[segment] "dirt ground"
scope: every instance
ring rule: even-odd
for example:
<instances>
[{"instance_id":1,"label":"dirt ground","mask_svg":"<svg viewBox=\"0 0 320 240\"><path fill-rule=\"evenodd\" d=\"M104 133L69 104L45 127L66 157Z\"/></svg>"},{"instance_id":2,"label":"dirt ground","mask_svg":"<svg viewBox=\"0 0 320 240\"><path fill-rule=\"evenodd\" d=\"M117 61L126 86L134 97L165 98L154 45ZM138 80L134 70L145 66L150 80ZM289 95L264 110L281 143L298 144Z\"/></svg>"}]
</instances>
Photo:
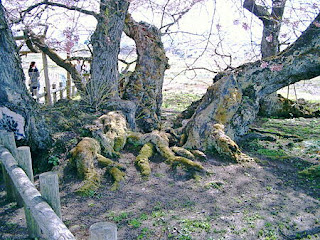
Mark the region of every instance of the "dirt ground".
<instances>
[{"instance_id":1,"label":"dirt ground","mask_svg":"<svg viewBox=\"0 0 320 240\"><path fill-rule=\"evenodd\" d=\"M106 175L101 188L85 198L74 193L80 183L72 171L68 172L66 177L60 183L61 200L63 221L75 235L77 239L88 239L88 229L92 224L102 221L108 221L116 223L118 227L118 240L148 239L152 240L179 239L211 240L216 239L245 240L266 239L320 239L320 178L303 178L297 173L312 164L320 163L319 146L320 120L316 119L276 120L269 120L263 119L255 125L271 131L275 130L288 133L291 125L300 126L301 132L291 129L293 134L299 134L298 137L311 136L306 141L315 140L314 147L304 147L304 141L300 142L276 136L276 141L266 141L248 140L242 146L248 154L255 158L255 162L243 165L231 163L215 156L209 156L207 160L202 162L207 172L193 177L180 167L173 171L158 155L151 159L152 173L148 180L142 179L134 164L135 154L125 148L119 161L127 167L125 180L118 191L110 191L112 180ZM22 208L6 201L3 182L0 184L0 239L28 239L26 225ZM311 130L313 134L306 132Z\"/></svg>"}]
</instances>

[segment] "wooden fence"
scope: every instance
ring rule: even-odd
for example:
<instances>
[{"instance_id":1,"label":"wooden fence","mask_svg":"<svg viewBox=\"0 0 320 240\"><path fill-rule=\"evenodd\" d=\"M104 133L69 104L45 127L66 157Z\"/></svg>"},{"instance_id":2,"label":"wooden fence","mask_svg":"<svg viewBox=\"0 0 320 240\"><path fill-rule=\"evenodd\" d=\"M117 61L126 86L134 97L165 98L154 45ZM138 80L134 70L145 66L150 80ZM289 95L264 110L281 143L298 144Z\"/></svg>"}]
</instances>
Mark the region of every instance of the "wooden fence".
<instances>
[{"instance_id":1,"label":"wooden fence","mask_svg":"<svg viewBox=\"0 0 320 240\"><path fill-rule=\"evenodd\" d=\"M58 87L55 83L51 85L51 89L48 91L46 87L44 87L43 92L40 94L35 94L38 102L42 102L49 105L56 103L58 100L67 98L71 98L75 96L76 92L76 87L73 85L70 90L66 87L68 86L63 86L63 84L64 83L60 82ZM41 99L43 98L44 100Z\"/></svg>"},{"instance_id":2,"label":"wooden fence","mask_svg":"<svg viewBox=\"0 0 320 240\"><path fill-rule=\"evenodd\" d=\"M10 201L17 201L18 205L24 206L25 213L29 235L32 238L37 238L51 240L71 240L76 239L74 236L61 220L61 213L58 180L57 174L53 172L42 173L39 177L40 185L40 193L33 184L33 176L31 155L29 147L23 146L17 148L13 133L0 130L0 163L2 164L3 176L6 185L7 199ZM100 222L92 225L89 229L89 240L117 240L117 228L115 224L107 222Z\"/></svg>"}]
</instances>

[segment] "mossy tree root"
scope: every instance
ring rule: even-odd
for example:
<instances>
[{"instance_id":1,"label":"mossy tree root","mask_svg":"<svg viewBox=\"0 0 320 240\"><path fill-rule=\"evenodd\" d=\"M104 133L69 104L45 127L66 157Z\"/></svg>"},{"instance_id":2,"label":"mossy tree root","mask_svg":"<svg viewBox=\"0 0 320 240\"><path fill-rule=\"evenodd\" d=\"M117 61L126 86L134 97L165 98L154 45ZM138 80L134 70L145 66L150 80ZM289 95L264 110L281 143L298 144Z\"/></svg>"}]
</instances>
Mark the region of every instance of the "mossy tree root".
<instances>
[{"instance_id":1,"label":"mossy tree root","mask_svg":"<svg viewBox=\"0 0 320 240\"><path fill-rule=\"evenodd\" d=\"M115 191L118 187L120 182L124 179L125 174L121 171L126 169L124 166L109 159L105 157L100 154L100 146L97 140L90 138L83 138L77 145L77 146L70 151L71 157L71 163L75 166L77 170L77 174L83 181L82 185L76 192L80 194L85 196L89 196L93 194L99 187L101 182L101 176L96 169L95 166L97 163L106 168L107 173L109 173L114 178L114 183L111 189Z\"/></svg>"},{"instance_id":2,"label":"mossy tree root","mask_svg":"<svg viewBox=\"0 0 320 240\"><path fill-rule=\"evenodd\" d=\"M239 147L229 136L225 134L224 129L224 125L220 124L214 124L212 128L211 135L212 136L211 140L211 144L215 149L218 153L227 158L239 163L248 162L253 161L253 159L247 155L243 153L242 152Z\"/></svg>"},{"instance_id":3,"label":"mossy tree root","mask_svg":"<svg viewBox=\"0 0 320 240\"><path fill-rule=\"evenodd\" d=\"M102 147L102 150L105 155L109 157L120 157L119 151L122 150L126 143L127 139L127 128L126 124L127 124L125 116L119 111L112 111L98 118L95 122L96 126L92 130L92 135L98 140Z\"/></svg>"},{"instance_id":4,"label":"mossy tree root","mask_svg":"<svg viewBox=\"0 0 320 240\"><path fill-rule=\"evenodd\" d=\"M138 156L136 158L135 163L137 167L138 167L140 171L142 176L147 177L151 174L151 168L149 162L149 158L153 155L154 151L154 147L153 144L149 143L145 143L147 144L144 144L140 151Z\"/></svg>"},{"instance_id":5,"label":"mossy tree root","mask_svg":"<svg viewBox=\"0 0 320 240\"><path fill-rule=\"evenodd\" d=\"M113 184L111 188L112 191L114 191L118 189L120 185L120 182L124 180L125 174L123 171L126 169L123 165L118 163L99 154L97 154L97 159L100 166L106 167L106 172L111 175L114 181Z\"/></svg>"},{"instance_id":6,"label":"mossy tree root","mask_svg":"<svg viewBox=\"0 0 320 240\"><path fill-rule=\"evenodd\" d=\"M83 180L84 180L82 186L76 191L82 195L89 195L93 192L97 190L100 185L101 176L96 170L94 166L94 162L97 155L100 151L100 145L95 139L86 137L81 140L77 145L77 146L70 151L71 156L70 160L72 165L76 168L78 176Z\"/></svg>"},{"instance_id":7,"label":"mossy tree root","mask_svg":"<svg viewBox=\"0 0 320 240\"><path fill-rule=\"evenodd\" d=\"M157 131L153 131L152 133L143 134L139 133L130 133L128 136L128 142L134 145L140 146L145 144L148 143L152 143L159 154L166 159L166 162L170 164L175 166L180 165L184 166L187 170L191 170L200 171L204 170L204 167L199 163L193 161L185 157L177 156L175 154L169 146L169 140L166 133L164 132Z\"/></svg>"}]
</instances>

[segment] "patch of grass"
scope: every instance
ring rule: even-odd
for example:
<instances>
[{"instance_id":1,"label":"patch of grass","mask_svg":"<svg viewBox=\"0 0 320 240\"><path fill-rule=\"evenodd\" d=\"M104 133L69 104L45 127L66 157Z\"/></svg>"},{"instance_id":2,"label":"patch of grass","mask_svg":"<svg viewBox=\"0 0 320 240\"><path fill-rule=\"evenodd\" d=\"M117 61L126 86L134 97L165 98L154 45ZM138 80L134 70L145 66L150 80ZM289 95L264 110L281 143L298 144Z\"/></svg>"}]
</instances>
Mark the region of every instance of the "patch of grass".
<instances>
[{"instance_id":1,"label":"patch of grass","mask_svg":"<svg viewBox=\"0 0 320 240\"><path fill-rule=\"evenodd\" d=\"M219 189L223 188L223 183L221 182L211 182L207 183L204 187L207 189L213 188L215 189Z\"/></svg>"},{"instance_id":2,"label":"patch of grass","mask_svg":"<svg viewBox=\"0 0 320 240\"><path fill-rule=\"evenodd\" d=\"M207 232L209 232L211 228L211 225L209 221L205 220L195 220L185 219L181 221L182 225L182 230L185 232L194 232L203 230Z\"/></svg>"},{"instance_id":3,"label":"patch of grass","mask_svg":"<svg viewBox=\"0 0 320 240\"><path fill-rule=\"evenodd\" d=\"M118 214L117 214L114 212L110 212L107 216L108 220L112 221L116 223L120 223L128 220L130 213L126 212L121 212Z\"/></svg>"},{"instance_id":4,"label":"patch of grass","mask_svg":"<svg viewBox=\"0 0 320 240\"><path fill-rule=\"evenodd\" d=\"M163 96L163 101L162 108L164 109L168 109L178 111L182 111L186 109L191 103L200 99L201 97L202 96L197 94L183 93L164 93Z\"/></svg>"},{"instance_id":5,"label":"patch of grass","mask_svg":"<svg viewBox=\"0 0 320 240\"><path fill-rule=\"evenodd\" d=\"M263 119L267 121L263 125L262 123L262 128L266 129L270 129L272 131L282 132L286 134L292 135L293 134L305 139L310 139L308 138L316 137L320 135L320 120L318 119L313 119L311 120L302 118L298 118L296 119L285 119L287 120L279 119Z\"/></svg>"},{"instance_id":6,"label":"patch of grass","mask_svg":"<svg viewBox=\"0 0 320 240\"><path fill-rule=\"evenodd\" d=\"M195 232L199 232L203 231L210 232L211 230L211 225L209 221L205 220L188 219L184 219L179 221L180 226L180 230L178 232L176 227L172 227L174 228L172 230L169 226L168 230L171 232L168 235L169 240L170 239L183 240L192 240L192 233Z\"/></svg>"},{"instance_id":7,"label":"patch of grass","mask_svg":"<svg viewBox=\"0 0 320 240\"><path fill-rule=\"evenodd\" d=\"M273 226L272 223L266 222L264 228L260 229L258 233L258 239L269 240L278 240L280 236L278 234L277 227Z\"/></svg>"},{"instance_id":8,"label":"patch of grass","mask_svg":"<svg viewBox=\"0 0 320 240\"><path fill-rule=\"evenodd\" d=\"M163 217L167 214L162 210L157 210L159 211L153 211L151 214L151 216L154 218L158 218Z\"/></svg>"},{"instance_id":9,"label":"patch of grass","mask_svg":"<svg viewBox=\"0 0 320 240\"><path fill-rule=\"evenodd\" d=\"M128 221L129 226L134 228L138 228L142 225L142 221L139 219L134 218Z\"/></svg>"},{"instance_id":10,"label":"patch of grass","mask_svg":"<svg viewBox=\"0 0 320 240\"><path fill-rule=\"evenodd\" d=\"M280 149L276 150L270 149L258 149L257 152L258 154L263 155L273 160L277 160L281 159L288 158L288 156L285 152L284 150Z\"/></svg>"}]
</instances>

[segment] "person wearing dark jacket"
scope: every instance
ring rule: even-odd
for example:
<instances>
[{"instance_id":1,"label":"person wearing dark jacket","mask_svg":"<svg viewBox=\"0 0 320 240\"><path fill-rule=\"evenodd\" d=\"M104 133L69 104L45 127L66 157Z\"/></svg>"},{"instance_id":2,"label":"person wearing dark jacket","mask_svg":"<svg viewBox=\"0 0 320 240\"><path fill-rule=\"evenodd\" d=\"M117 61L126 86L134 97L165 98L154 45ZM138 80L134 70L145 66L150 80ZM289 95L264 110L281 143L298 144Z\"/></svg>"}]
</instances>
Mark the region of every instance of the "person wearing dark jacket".
<instances>
[{"instance_id":1,"label":"person wearing dark jacket","mask_svg":"<svg viewBox=\"0 0 320 240\"><path fill-rule=\"evenodd\" d=\"M35 62L31 62L28 72L28 74L30 78L30 90L32 94L32 96L37 96L38 91L40 87L40 83L39 80L40 74L36 66L36 64Z\"/></svg>"}]
</instances>

